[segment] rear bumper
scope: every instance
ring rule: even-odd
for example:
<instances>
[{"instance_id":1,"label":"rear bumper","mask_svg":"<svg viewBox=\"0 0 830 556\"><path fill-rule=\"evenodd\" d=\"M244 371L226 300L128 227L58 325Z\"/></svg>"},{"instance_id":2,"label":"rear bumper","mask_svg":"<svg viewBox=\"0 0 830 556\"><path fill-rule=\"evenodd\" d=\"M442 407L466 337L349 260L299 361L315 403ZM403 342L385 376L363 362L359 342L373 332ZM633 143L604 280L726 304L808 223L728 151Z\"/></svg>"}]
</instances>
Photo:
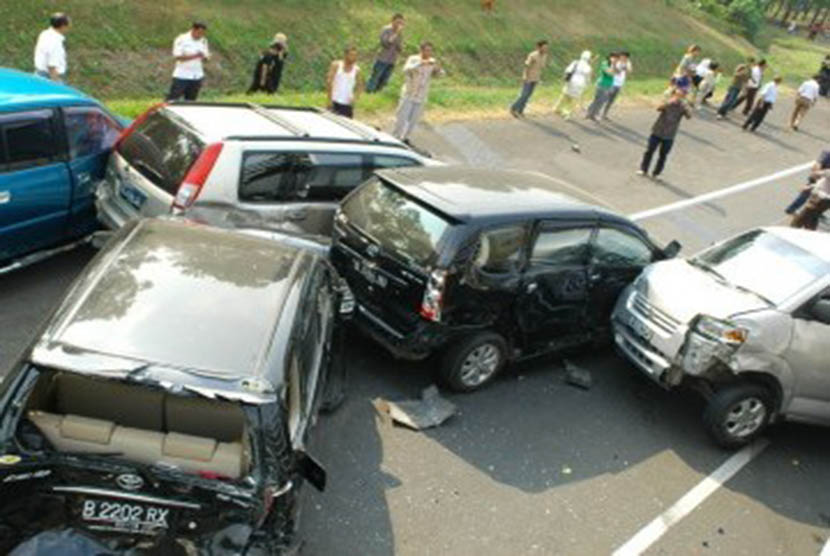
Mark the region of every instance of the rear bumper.
<instances>
[{"instance_id":1,"label":"rear bumper","mask_svg":"<svg viewBox=\"0 0 830 556\"><path fill-rule=\"evenodd\" d=\"M368 309L358 303L354 312L353 322L359 330L375 341L397 358L408 360L423 360L447 343L448 339L445 329L440 325L424 321L419 323L413 331L404 333L394 328Z\"/></svg>"},{"instance_id":2,"label":"rear bumper","mask_svg":"<svg viewBox=\"0 0 830 556\"><path fill-rule=\"evenodd\" d=\"M120 202L112 192L112 187L106 182L101 182L96 189L95 196L95 206L98 220L105 227L112 230L117 230L124 226L128 222L137 218L137 214L126 207L124 203Z\"/></svg>"}]
</instances>

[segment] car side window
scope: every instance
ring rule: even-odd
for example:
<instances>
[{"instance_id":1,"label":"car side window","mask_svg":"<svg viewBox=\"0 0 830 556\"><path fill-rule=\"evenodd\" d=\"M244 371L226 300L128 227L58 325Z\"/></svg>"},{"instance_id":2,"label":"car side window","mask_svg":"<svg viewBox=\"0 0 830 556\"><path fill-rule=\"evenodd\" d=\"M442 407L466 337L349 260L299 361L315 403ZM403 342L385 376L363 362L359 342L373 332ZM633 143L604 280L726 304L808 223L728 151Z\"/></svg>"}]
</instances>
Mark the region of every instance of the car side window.
<instances>
[{"instance_id":1,"label":"car side window","mask_svg":"<svg viewBox=\"0 0 830 556\"><path fill-rule=\"evenodd\" d=\"M418 166L421 166L420 162L414 159L406 157L391 155L373 155L373 161L372 165L374 169L394 168Z\"/></svg>"},{"instance_id":2,"label":"car side window","mask_svg":"<svg viewBox=\"0 0 830 556\"><path fill-rule=\"evenodd\" d=\"M112 148L120 133L120 125L109 116L99 109L94 107L71 107L64 110L64 114L70 157L75 158L104 153Z\"/></svg>"},{"instance_id":3,"label":"car side window","mask_svg":"<svg viewBox=\"0 0 830 556\"><path fill-rule=\"evenodd\" d=\"M0 117L0 130L5 148L6 169L10 171L19 170L48 164L56 158L58 151L53 125L52 110L39 110L35 111L16 113Z\"/></svg>"},{"instance_id":4,"label":"car side window","mask_svg":"<svg viewBox=\"0 0 830 556\"><path fill-rule=\"evenodd\" d=\"M808 319L826 325L830 325L830 290L826 290L815 299L810 305L804 316Z\"/></svg>"},{"instance_id":5,"label":"car side window","mask_svg":"<svg viewBox=\"0 0 830 556\"><path fill-rule=\"evenodd\" d=\"M583 227L582 228L552 229L542 229L535 241L531 255L531 264L535 265L556 266L563 266L584 265L587 257L589 244L593 228Z\"/></svg>"},{"instance_id":6,"label":"car side window","mask_svg":"<svg viewBox=\"0 0 830 556\"><path fill-rule=\"evenodd\" d=\"M267 153L248 153L243 156L242 174L239 189L239 200L250 202L266 202L300 200L307 196L307 185L312 166L311 158L305 153L269 152Z\"/></svg>"},{"instance_id":7,"label":"car side window","mask_svg":"<svg viewBox=\"0 0 830 556\"><path fill-rule=\"evenodd\" d=\"M612 228L600 228L594 242L592 252L592 263L604 266L619 267L640 267L645 266L652 262L654 255L652 248L641 239L631 234Z\"/></svg>"},{"instance_id":8,"label":"car side window","mask_svg":"<svg viewBox=\"0 0 830 556\"><path fill-rule=\"evenodd\" d=\"M328 153L314 152L309 154L312 168L308 181L306 198L320 200L339 200L371 176L373 169L370 164L368 155L357 153Z\"/></svg>"},{"instance_id":9,"label":"car side window","mask_svg":"<svg viewBox=\"0 0 830 556\"><path fill-rule=\"evenodd\" d=\"M526 228L522 226L513 226L485 231L480 235L479 244L474 259L474 266L484 272L496 274L508 274L518 271L522 258L522 253L526 239Z\"/></svg>"}]
</instances>

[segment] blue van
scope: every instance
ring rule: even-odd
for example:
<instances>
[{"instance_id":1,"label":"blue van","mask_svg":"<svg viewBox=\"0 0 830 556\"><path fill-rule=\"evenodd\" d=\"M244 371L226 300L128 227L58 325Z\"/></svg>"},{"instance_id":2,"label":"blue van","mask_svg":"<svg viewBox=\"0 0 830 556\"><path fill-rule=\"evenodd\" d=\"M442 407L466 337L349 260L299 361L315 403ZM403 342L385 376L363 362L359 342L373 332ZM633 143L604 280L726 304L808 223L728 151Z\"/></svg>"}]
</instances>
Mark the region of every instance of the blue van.
<instances>
[{"instance_id":1,"label":"blue van","mask_svg":"<svg viewBox=\"0 0 830 556\"><path fill-rule=\"evenodd\" d=\"M97 101L70 87L15 70L0 68L0 272L20 258L70 243L91 233L97 228L94 204L94 187L104 176L108 156L125 124L110 113Z\"/></svg>"}]
</instances>

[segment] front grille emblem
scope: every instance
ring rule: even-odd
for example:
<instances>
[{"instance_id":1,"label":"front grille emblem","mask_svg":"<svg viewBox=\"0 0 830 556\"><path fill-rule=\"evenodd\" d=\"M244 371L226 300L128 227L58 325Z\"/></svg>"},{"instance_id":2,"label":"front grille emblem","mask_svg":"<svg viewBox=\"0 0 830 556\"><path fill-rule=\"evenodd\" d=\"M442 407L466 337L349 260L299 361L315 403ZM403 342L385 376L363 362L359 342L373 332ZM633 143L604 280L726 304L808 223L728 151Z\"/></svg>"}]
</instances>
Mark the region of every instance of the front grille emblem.
<instances>
[{"instance_id":1,"label":"front grille emblem","mask_svg":"<svg viewBox=\"0 0 830 556\"><path fill-rule=\"evenodd\" d=\"M144 484L144 480L140 476L133 474L125 473L127 474L121 474L116 477L116 482L119 487L125 490L134 491L140 489Z\"/></svg>"}]
</instances>

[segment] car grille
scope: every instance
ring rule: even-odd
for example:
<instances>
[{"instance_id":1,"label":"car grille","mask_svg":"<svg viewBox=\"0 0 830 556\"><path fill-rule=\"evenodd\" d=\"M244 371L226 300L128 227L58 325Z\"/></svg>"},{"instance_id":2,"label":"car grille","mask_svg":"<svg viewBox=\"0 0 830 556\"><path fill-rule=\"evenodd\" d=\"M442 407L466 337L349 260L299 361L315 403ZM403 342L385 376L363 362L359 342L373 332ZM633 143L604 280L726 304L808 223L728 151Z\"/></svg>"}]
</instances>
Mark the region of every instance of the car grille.
<instances>
[{"instance_id":1,"label":"car grille","mask_svg":"<svg viewBox=\"0 0 830 556\"><path fill-rule=\"evenodd\" d=\"M681 327L682 323L669 315L664 311L651 304L644 296L637 292L632 299L632 308L636 313L668 334L673 334Z\"/></svg>"}]
</instances>

